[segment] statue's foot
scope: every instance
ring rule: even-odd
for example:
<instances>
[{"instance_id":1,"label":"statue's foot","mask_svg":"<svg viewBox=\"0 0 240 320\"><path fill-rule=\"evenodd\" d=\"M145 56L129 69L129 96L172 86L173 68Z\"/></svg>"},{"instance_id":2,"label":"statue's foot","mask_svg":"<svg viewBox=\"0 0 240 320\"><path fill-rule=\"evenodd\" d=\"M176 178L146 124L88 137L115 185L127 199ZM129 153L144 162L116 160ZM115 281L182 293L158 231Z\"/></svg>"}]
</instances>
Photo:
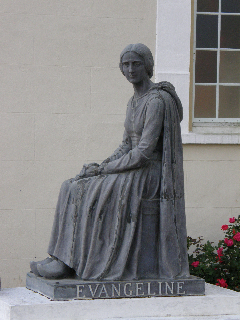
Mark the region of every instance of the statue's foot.
<instances>
[{"instance_id":1,"label":"statue's foot","mask_svg":"<svg viewBox=\"0 0 240 320\"><path fill-rule=\"evenodd\" d=\"M49 263L53 261L53 258L51 257L47 257L46 259L39 261L31 261L30 263L30 267L31 271L37 276L41 276L40 275L37 269L37 265L39 264L44 265Z\"/></svg>"},{"instance_id":2,"label":"statue's foot","mask_svg":"<svg viewBox=\"0 0 240 320\"><path fill-rule=\"evenodd\" d=\"M37 264L37 269L40 276L50 279L63 278L69 275L71 268L69 267L61 261L57 259L49 263L45 264Z\"/></svg>"},{"instance_id":3,"label":"statue's foot","mask_svg":"<svg viewBox=\"0 0 240 320\"><path fill-rule=\"evenodd\" d=\"M176 279L186 279L190 277L190 274L188 273L182 273L178 275L177 274Z\"/></svg>"}]
</instances>

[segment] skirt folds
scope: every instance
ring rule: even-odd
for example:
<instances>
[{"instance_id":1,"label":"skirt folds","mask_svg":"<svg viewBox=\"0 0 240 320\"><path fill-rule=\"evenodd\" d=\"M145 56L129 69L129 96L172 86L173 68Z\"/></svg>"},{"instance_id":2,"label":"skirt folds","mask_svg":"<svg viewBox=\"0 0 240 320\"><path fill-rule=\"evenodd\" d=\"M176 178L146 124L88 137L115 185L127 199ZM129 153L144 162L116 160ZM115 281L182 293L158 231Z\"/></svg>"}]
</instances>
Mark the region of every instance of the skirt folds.
<instances>
[{"instance_id":1,"label":"skirt folds","mask_svg":"<svg viewBox=\"0 0 240 320\"><path fill-rule=\"evenodd\" d=\"M154 200L159 197L159 191L161 176L161 161L150 161L147 165L141 168L121 173L95 176L90 178L84 178L76 181L73 179L66 180L62 185L59 195L48 251L49 254L57 258L73 269L80 278L86 280L103 280L138 279L138 266L141 255L141 248L142 224L141 203L142 199Z\"/></svg>"}]
</instances>

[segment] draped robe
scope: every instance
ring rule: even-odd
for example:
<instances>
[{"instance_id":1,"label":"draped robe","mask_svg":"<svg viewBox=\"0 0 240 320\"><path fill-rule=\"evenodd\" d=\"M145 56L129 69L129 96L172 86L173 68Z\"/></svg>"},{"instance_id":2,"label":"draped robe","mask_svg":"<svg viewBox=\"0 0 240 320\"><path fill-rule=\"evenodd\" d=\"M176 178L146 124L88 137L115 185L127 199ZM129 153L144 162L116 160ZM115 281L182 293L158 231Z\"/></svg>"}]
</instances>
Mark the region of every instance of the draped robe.
<instances>
[{"instance_id":1,"label":"draped robe","mask_svg":"<svg viewBox=\"0 0 240 320\"><path fill-rule=\"evenodd\" d=\"M67 180L62 185L59 196L49 246L48 253L62 261L67 265L74 269L79 278L86 280L108 280L137 279L142 278L141 265L143 265L145 241L152 243L155 249L154 271L150 271L145 277L154 278L172 278L179 276L188 275L188 270L184 197L182 145L181 140L180 122L182 118L182 108L181 103L172 85L165 82L153 86L147 93L137 99L133 97L128 102L125 124L125 130L122 143L114 153L101 164L102 170L101 174L93 177ZM154 220L156 233L152 232L147 238L143 237L145 225L143 205L144 201L157 209Z\"/></svg>"}]
</instances>

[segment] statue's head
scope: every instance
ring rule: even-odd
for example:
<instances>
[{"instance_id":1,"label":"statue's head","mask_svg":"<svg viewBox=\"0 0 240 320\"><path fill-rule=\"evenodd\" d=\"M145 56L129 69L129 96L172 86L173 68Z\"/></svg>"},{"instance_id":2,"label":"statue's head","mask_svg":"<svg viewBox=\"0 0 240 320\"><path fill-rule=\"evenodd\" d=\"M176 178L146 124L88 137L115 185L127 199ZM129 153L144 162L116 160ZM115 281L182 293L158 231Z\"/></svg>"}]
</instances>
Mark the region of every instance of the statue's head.
<instances>
[{"instance_id":1,"label":"statue's head","mask_svg":"<svg viewBox=\"0 0 240 320\"><path fill-rule=\"evenodd\" d=\"M146 45L139 43L136 44L130 44L124 48L120 55L120 61L119 66L122 73L123 73L122 60L124 54L128 52L134 52L138 54L144 61L145 66L147 73L150 79L153 75L153 70L154 62L152 54L150 50Z\"/></svg>"}]
</instances>

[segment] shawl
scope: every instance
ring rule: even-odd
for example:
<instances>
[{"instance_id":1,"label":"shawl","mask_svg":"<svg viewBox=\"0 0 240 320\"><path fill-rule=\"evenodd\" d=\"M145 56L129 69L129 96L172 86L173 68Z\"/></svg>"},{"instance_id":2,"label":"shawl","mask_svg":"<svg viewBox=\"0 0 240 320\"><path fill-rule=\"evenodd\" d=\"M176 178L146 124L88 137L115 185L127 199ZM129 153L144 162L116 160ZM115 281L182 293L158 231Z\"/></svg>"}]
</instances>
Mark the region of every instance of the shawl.
<instances>
[{"instance_id":1,"label":"shawl","mask_svg":"<svg viewBox=\"0 0 240 320\"><path fill-rule=\"evenodd\" d=\"M160 206L159 259L159 274L161 278L170 278L188 276L189 272L187 249L187 239L185 211L184 190L183 157L180 122L183 117L183 112L182 105L173 85L167 82L160 82L158 85L158 91L164 102L165 106L164 122L163 143L162 172L160 194Z\"/></svg>"}]
</instances>

